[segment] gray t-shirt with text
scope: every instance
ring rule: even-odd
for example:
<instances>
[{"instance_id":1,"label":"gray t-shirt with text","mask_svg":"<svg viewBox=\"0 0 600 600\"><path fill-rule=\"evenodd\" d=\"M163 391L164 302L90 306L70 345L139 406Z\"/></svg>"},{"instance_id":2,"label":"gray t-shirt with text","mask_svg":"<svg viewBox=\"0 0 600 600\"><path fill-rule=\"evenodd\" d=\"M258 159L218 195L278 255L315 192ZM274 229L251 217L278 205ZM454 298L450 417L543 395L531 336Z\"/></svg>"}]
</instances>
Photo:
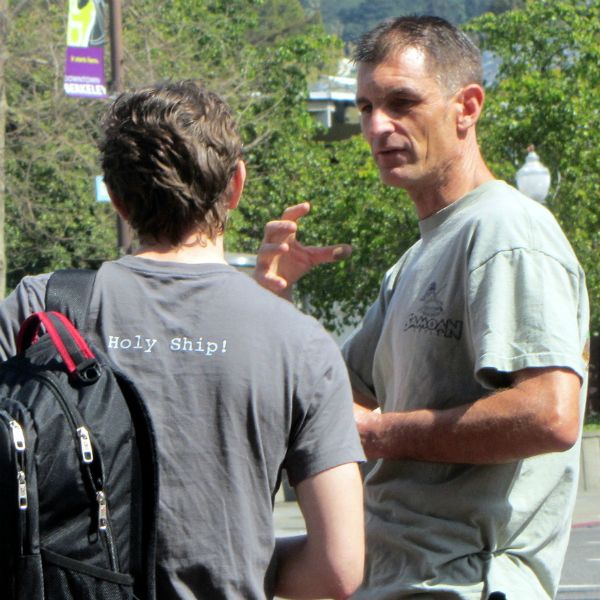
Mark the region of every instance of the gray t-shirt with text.
<instances>
[{"instance_id":1,"label":"gray t-shirt with text","mask_svg":"<svg viewBox=\"0 0 600 600\"><path fill-rule=\"evenodd\" d=\"M503 182L491 181L420 223L421 238L386 275L379 297L343 350L355 388L376 398L383 412L401 412L424 408L442 409L465 405L510 384L507 374L530 367L566 367L582 378L581 409L583 415L587 374L586 352L589 312L584 276L568 242L550 212ZM554 597L564 557L577 485L579 443L570 450L497 465L450 464L405 460L380 460L366 480L367 534L367 576L357 599L394 600L405 597L479 599L498 589L510 599L540 600Z\"/></svg>"},{"instance_id":2,"label":"gray t-shirt with text","mask_svg":"<svg viewBox=\"0 0 600 600\"><path fill-rule=\"evenodd\" d=\"M135 382L147 404L157 433L159 464L158 598L166 600L238 598L257 599L272 597L275 571L272 508L283 467L293 485L328 468L363 459L351 409L351 394L345 365L333 340L314 319L301 314L294 307L258 286L251 278L226 265L169 263L128 256L104 264L98 272L87 325L114 362ZM27 277L0 306L0 353L4 358L15 353L14 340L20 322L32 312L42 309L47 276Z\"/></svg>"}]
</instances>

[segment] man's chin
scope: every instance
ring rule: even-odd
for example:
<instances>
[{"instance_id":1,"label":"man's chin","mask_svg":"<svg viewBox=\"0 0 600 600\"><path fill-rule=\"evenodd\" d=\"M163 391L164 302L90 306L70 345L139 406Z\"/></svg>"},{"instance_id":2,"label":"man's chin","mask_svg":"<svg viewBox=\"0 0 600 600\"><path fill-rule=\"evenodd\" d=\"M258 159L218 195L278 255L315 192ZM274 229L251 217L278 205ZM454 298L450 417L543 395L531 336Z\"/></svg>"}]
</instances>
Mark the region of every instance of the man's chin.
<instances>
[{"instance_id":1,"label":"man's chin","mask_svg":"<svg viewBox=\"0 0 600 600\"><path fill-rule=\"evenodd\" d=\"M391 170L387 169L380 169L380 179L385 185L402 188L409 187L413 179L405 168L396 168Z\"/></svg>"}]
</instances>

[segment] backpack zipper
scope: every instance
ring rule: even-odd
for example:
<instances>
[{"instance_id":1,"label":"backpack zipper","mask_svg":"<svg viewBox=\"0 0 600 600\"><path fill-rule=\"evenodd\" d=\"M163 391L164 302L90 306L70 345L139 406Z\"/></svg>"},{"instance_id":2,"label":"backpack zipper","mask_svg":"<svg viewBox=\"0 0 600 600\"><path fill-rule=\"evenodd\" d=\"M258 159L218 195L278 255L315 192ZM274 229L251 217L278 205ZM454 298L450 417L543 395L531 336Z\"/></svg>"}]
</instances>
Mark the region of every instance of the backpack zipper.
<instances>
[{"instance_id":1,"label":"backpack zipper","mask_svg":"<svg viewBox=\"0 0 600 600\"><path fill-rule=\"evenodd\" d=\"M17 475L18 481L18 504L19 510L27 510L28 506L27 497L27 485L25 472L23 470L19 470Z\"/></svg>"},{"instance_id":2,"label":"backpack zipper","mask_svg":"<svg viewBox=\"0 0 600 600\"><path fill-rule=\"evenodd\" d=\"M14 449L14 458L16 486L17 491L18 523L18 535L20 547L20 553L24 554L25 518L24 511L28 510L28 501L25 456L26 448L25 437L21 425L10 414L3 410L0 413L1 418L8 426Z\"/></svg>"},{"instance_id":3,"label":"backpack zipper","mask_svg":"<svg viewBox=\"0 0 600 600\"><path fill-rule=\"evenodd\" d=\"M97 519L98 533L105 539L111 570L119 573L119 565L108 510L107 498L104 489L104 466L99 452L94 452L92 440L88 430L85 426L81 417L78 413L63 396L53 377L48 374L37 374L36 379L44 381L52 391L63 410L78 445L79 455L94 491L94 500L97 505ZM98 473L95 477L91 468L92 464L97 466Z\"/></svg>"},{"instance_id":4,"label":"backpack zipper","mask_svg":"<svg viewBox=\"0 0 600 600\"><path fill-rule=\"evenodd\" d=\"M109 521L108 506L105 491L101 490L96 493L96 499L98 503L98 522L99 530L105 535L107 542L107 546L109 550L109 557L113 571L118 571L118 561L115 550L112 533L110 519Z\"/></svg>"},{"instance_id":5,"label":"backpack zipper","mask_svg":"<svg viewBox=\"0 0 600 600\"><path fill-rule=\"evenodd\" d=\"M94 459L93 447L91 441L89 433L85 426L81 426L76 429L80 445L80 449L82 461L86 464L92 463Z\"/></svg>"}]
</instances>

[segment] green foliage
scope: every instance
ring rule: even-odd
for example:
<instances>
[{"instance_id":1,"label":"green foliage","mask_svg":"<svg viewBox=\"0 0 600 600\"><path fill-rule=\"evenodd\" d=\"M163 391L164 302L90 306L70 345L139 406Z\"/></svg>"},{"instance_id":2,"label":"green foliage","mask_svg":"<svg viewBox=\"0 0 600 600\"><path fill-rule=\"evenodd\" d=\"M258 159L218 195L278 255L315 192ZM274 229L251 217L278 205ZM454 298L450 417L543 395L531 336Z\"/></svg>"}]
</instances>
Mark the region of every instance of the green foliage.
<instances>
[{"instance_id":1,"label":"green foliage","mask_svg":"<svg viewBox=\"0 0 600 600\"><path fill-rule=\"evenodd\" d=\"M352 259L314 271L299 287L312 312L333 327L340 325L338 314L354 320L376 296L382 274L418 236L413 208L403 192L382 185L365 143L359 138L329 144L316 140L317 127L305 109L307 78L321 70L327 72L340 53L340 41L325 34L317 19L303 17L298 2L287 0L173 0L132 0L124 3L125 84L128 89L166 79L198 78L228 99L239 116L249 174L245 196L232 219L227 242L230 251L256 252L265 223L279 214L288 205L310 199L314 209L304 221L301 236L305 244L351 242L355 250ZM490 90L481 132L483 149L497 174L511 181L529 143L534 143L554 174L562 175L548 203L563 225L587 271L596 332L599 328L598 223L598 128L598 33L592 25L598 22L598 1L588 2L528 3L526 11L484 16L473 27L483 43L505 59L496 87ZM99 170L95 146L100 118L108 102L66 98L61 90L65 43L66 9L63 2L28 2L18 20L12 24L7 80L9 115L7 127L7 231L9 282L13 287L23 274L50 270L57 267L94 265L116 254L115 218L108 205L94 202L92 183Z\"/></svg>"},{"instance_id":2,"label":"green foliage","mask_svg":"<svg viewBox=\"0 0 600 600\"><path fill-rule=\"evenodd\" d=\"M345 0L344 2L340 2L340 0L320 0L320 13L327 30L341 36L344 28L344 24L341 18L341 13L344 11L349 11L356 8L360 4L362 0Z\"/></svg>"},{"instance_id":3,"label":"green foliage","mask_svg":"<svg viewBox=\"0 0 600 600\"><path fill-rule=\"evenodd\" d=\"M239 233L237 250L254 251L257 239L262 235L262 225L279 214L286 206L307 200L312 204L311 213L303 219L300 238L306 244L351 243L354 249L352 257L340 263L320 267L300 282L298 291L306 309L332 329L357 320L376 296L384 272L392 266L402 252L415 241L418 233L413 205L403 191L383 186L366 143L359 136L329 145L289 132L276 139L269 151L259 156L249 156L253 169L250 173L246 194L232 223Z\"/></svg>"},{"instance_id":4,"label":"green foliage","mask_svg":"<svg viewBox=\"0 0 600 600\"><path fill-rule=\"evenodd\" d=\"M584 432L591 432L595 433L600 432L600 413L591 413L586 415L584 426Z\"/></svg>"},{"instance_id":5,"label":"green foliage","mask_svg":"<svg viewBox=\"0 0 600 600\"><path fill-rule=\"evenodd\" d=\"M65 56L66 20L65 6L61 3L31 2L11 24L9 43L10 58L6 65L8 115L6 134L6 221L5 234L8 263L7 279L8 287L14 287L24 274L48 271L57 267L95 265L115 252L115 217L109 207L94 202L93 176L98 174L95 151L90 140L90 131L95 129L105 103L96 101L82 102L65 96L62 90L62 70Z\"/></svg>"},{"instance_id":6,"label":"green foliage","mask_svg":"<svg viewBox=\"0 0 600 600\"><path fill-rule=\"evenodd\" d=\"M528 2L523 10L483 16L472 23L469 28L478 35L482 45L498 54L503 61L497 81L489 91L480 130L480 137L485 156L498 177L511 181L523 161L529 144L534 144L542 160L551 170L554 181L547 204L561 224L585 270L592 307L592 333L600 333L600 272L598 256L600 249L600 171L600 131L596 125L600 120L600 30L600 1L571 0L552 2Z\"/></svg>"},{"instance_id":7,"label":"green foliage","mask_svg":"<svg viewBox=\"0 0 600 600\"><path fill-rule=\"evenodd\" d=\"M21 3L19 16L11 22L6 80L9 111L7 125L7 242L9 287L13 287L23 275L66 266L93 266L116 255L116 219L109 206L94 202L93 178L100 173L96 148L100 119L109 101L67 98L62 91L66 35L67 8L65 3L36 1ZM189 78L202 80L207 86L222 94L238 112L248 152L260 153L281 130L300 131L312 127L305 109L306 82L310 72L324 68L340 54L339 41L325 34L318 22L305 18L300 3L288 0L176 0L172 2L138 0L123 3L124 79L127 90L163 80Z\"/></svg>"},{"instance_id":8,"label":"green foliage","mask_svg":"<svg viewBox=\"0 0 600 600\"><path fill-rule=\"evenodd\" d=\"M238 115L244 138L249 177L240 210L233 217L227 238L228 250L257 252L265 223L279 214L285 206L306 199L313 201L313 214L306 219L302 232L307 243L345 241L356 247L352 260L318 270L301 284L301 296L310 300L310 309L334 328L337 324L334 308L340 308L348 319L360 315L377 293L381 276L416 235L413 212L403 193L382 187L366 145L359 138L330 146L316 140L317 126L306 110L307 79L314 73L331 71L329 65L340 56L341 43L325 33L317 20L304 17L299 3L286 0L173 1L137 0L123 4L125 64L124 79L128 89L166 79L195 78L226 97ZM14 285L23 275L66 266L93 266L116 255L115 218L107 205L93 202L92 179L99 171L95 146L99 121L108 102L66 98L61 90L64 49L65 6L29 3L13 30L11 72L8 80L10 111L8 161L9 168L8 225L10 284ZM36 32L43 27L49 34L41 37Z\"/></svg>"}]
</instances>

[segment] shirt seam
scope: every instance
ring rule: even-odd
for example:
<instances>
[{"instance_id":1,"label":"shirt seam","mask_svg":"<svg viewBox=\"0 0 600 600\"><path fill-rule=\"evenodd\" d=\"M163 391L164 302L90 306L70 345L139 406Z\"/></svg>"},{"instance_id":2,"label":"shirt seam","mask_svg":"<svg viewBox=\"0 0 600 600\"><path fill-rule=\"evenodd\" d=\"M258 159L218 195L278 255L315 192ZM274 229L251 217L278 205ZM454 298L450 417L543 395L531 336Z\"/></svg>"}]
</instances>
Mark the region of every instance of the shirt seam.
<instances>
[{"instance_id":1,"label":"shirt seam","mask_svg":"<svg viewBox=\"0 0 600 600\"><path fill-rule=\"evenodd\" d=\"M499 250L484 260L478 265L471 268L468 272L468 276L472 275L478 270L487 265L491 261L499 255L520 252L526 252L534 254L538 254L550 259L558 264L573 277L577 277L577 273L574 268L566 264L560 259L553 255L539 249L531 248L524 246L514 246L516 247Z\"/></svg>"}]
</instances>

